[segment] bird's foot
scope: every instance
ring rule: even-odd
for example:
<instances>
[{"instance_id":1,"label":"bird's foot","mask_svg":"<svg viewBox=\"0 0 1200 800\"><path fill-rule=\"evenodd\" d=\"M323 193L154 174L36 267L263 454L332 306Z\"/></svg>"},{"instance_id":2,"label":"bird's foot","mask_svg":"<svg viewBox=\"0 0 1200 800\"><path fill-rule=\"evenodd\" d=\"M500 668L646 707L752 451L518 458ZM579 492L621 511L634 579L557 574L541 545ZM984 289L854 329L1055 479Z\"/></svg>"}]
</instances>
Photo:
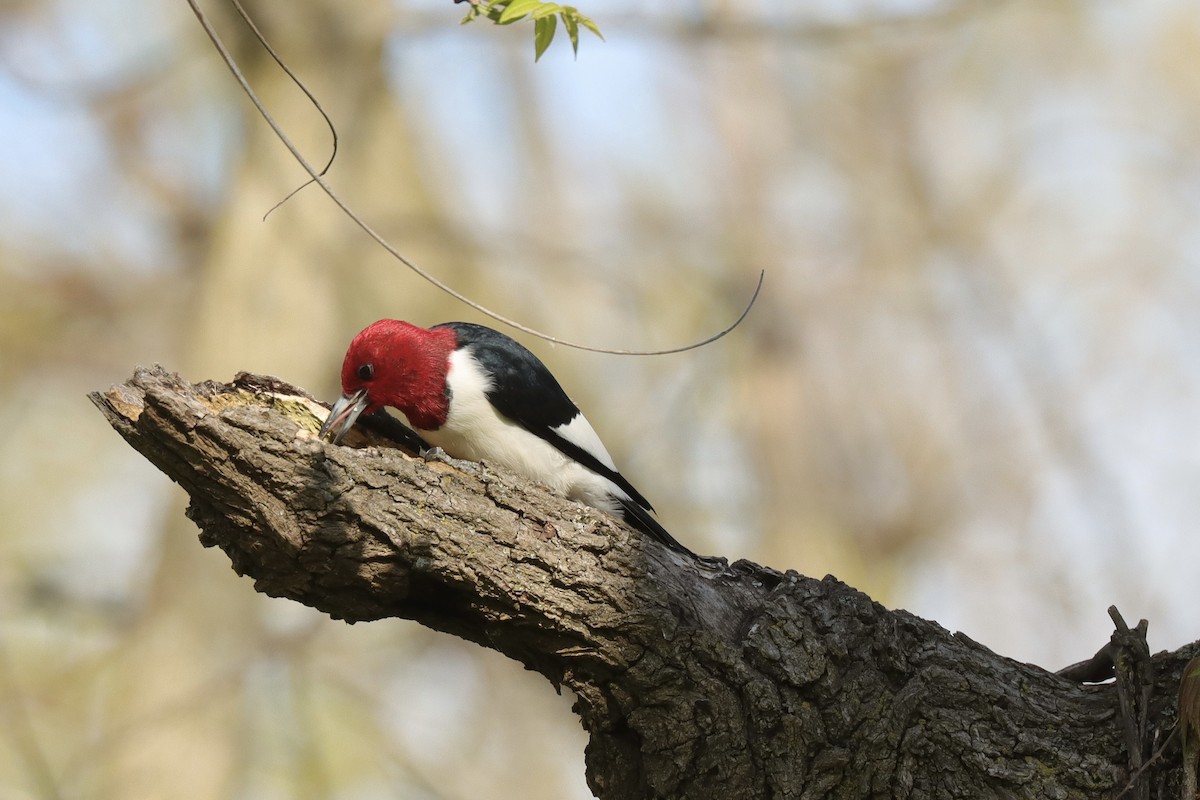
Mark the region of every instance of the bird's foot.
<instances>
[{"instance_id":1,"label":"bird's foot","mask_svg":"<svg viewBox=\"0 0 1200 800\"><path fill-rule=\"evenodd\" d=\"M480 465L475 462L454 458L450 456L440 447L436 447L425 448L421 450L420 455L426 462L438 462L446 464L460 470L468 472L474 472L478 470Z\"/></svg>"},{"instance_id":2,"label":"bird's foot","mask_svg":"<svg viewBox=\"0 0 1200 800\"><path fill-rule=\"evenodd\" d=\"M420 456L427 461L441 461L445 462L449 461L449 457L441 447L430 447L421 449Z\"/></svg>"}]
</instances>

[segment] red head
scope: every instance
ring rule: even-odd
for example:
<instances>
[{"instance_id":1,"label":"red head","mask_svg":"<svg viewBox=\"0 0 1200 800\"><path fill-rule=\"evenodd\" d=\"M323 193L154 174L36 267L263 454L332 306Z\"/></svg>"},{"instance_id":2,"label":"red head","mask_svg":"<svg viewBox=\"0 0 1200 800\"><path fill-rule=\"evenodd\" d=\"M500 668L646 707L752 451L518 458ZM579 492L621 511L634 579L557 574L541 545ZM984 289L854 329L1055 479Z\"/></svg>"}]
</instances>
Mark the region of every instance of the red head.
<instances>
[{"instance_id":1,"label":"red head","mask_svg":"<svg viewBox=\"0 0 1200 800\"><path fill-rule=\"evenodd\" d=\"M395 407L403 413L414 427L427 430L438 429L445 421L449 405L446 380L450 356L457 344L455 332L448 328L429 330L402 321L385 319L375 322L360 332L349 345L342 367L341 380L344 395L334 407L321 432L322 436L332 431L335 442L341 439L360 414L373 412L384 406Z\"/></svg>"}]
</instances>

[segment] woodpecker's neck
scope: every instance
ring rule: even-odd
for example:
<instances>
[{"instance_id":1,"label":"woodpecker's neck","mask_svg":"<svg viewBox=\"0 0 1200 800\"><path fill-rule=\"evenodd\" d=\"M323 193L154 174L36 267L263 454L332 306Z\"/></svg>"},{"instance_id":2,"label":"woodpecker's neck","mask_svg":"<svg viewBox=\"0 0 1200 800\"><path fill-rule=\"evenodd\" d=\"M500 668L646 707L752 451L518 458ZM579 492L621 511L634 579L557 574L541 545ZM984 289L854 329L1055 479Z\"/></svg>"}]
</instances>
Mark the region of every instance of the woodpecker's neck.
<instances>
[{"instance_id":1,"label":"woodpecker's neck","mask_svg":"<svg viewBox=\"0 0 1200 800\"><path fill-rule=\"evenodd\" d=\"M454 331L449 329L428 330L404 323L400 323L386 332L391 340L381 351L391 363L382 372L386 377L383 384L372 389L382 403L399 409L414 427L426 430L436 430L444 424L449 412L450 394L447 381L451 353L458 347Z\"/></svg>"}]
</instances>

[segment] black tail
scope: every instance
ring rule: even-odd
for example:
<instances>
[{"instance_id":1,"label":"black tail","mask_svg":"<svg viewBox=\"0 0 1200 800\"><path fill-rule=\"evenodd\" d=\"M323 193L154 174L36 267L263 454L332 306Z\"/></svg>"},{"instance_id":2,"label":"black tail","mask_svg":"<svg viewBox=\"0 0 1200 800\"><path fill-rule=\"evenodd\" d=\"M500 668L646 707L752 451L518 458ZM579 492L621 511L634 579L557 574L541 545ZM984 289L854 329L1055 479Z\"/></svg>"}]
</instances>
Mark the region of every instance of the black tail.
<instances>
[{"instance_id":1,"label":"black tail","mask_svg":"<svg viewBox=\"0 0 1200 800\"><path fill-rule=\"evenodd\" d=\"M668 548L696 559L702 558L675 539L653 516L648 510L629 498L613 494L614 499L619 503L623 511L622 516L626 522L636 529L648 535Z\"/></svg>"}]
</instances>

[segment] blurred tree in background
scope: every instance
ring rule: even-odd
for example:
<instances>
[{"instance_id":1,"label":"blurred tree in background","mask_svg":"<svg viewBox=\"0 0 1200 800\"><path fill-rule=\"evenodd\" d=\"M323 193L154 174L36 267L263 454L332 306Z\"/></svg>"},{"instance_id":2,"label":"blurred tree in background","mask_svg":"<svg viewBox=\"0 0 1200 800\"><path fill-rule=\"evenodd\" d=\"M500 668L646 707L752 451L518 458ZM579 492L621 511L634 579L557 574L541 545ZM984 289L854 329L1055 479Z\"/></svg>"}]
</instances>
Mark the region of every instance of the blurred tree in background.
<instances>
[{"instance_id":1,"label":"blurred tree in background","mask_svg":"<svg viewBox=\"0 0 1200 800\"><path fill-rule=\"evenodd\" d=\"M1200 241L1200 10L1188 3L1090 4L1054 0L768 3L726 1L588 7L608 41L586 40L577 61L560 41L535 65L527 27L457 26L463 9L444 2L247 4L272 43L324 103L341 137L330 181L399 249L468 295L542 330L594 344L643 349L685 343L726 324L765 268L768 286L746 325L719 344L683 355L641 360L578 352L524 339L554 369L671 530L696 549L844 579L889 606L903 606L1011 655L1053 668L1088 656L1108 637L1107 604L1150 619L1154 647L1194 640L1196 520L1200 515ZM581 734L562 699L497 655L396 620L351 627L252 591L221 554L199 548L178 491L116 437L83 396L157 360L197 380L249 370L276 374L332 399L345 342L377 317L483 320L393 263L312 186L262 217L306 177L249 107L183 2L18 0L0 5L0 410L6 440L0 451L0 798L350 798L585 797ZM223 6L210 9L245 71L294 139L319 164L331 145L320 117Z\"/></svg>"}]
</instances>

